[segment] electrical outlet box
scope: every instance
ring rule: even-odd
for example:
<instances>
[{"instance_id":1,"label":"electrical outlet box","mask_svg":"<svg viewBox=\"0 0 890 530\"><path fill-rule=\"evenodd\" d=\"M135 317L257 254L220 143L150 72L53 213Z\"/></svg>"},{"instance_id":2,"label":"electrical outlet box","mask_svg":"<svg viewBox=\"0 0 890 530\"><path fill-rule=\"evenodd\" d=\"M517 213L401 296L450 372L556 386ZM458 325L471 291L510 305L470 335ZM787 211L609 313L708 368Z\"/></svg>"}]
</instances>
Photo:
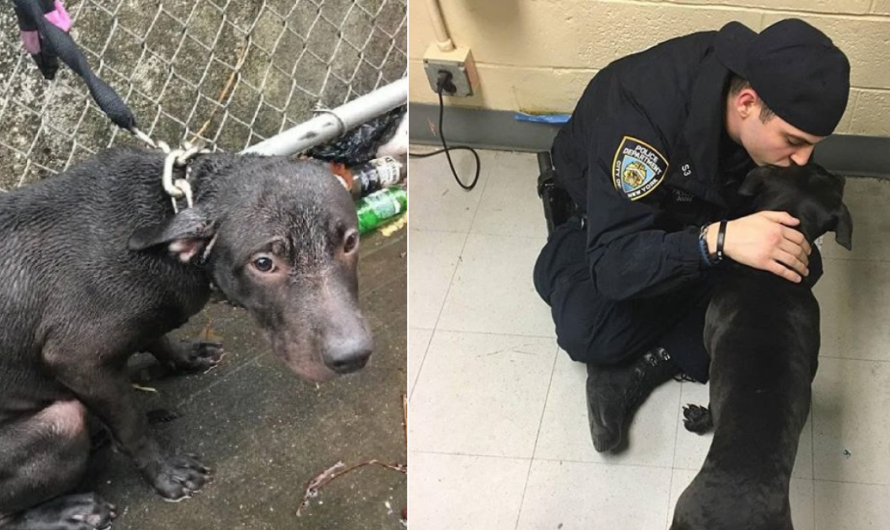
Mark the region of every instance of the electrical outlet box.
<instances>
[{"instance_id":1,"label":"electrical outlet box","mask_svg":"<svg viewBox=\"0 0 890 530\"><path fill-rule=\"evenodd\" d=\"M470 48L461 47L449 52L440 51L437 46L433 43L424 55L424 66L432 91L437 92L437 76L440 71L449 71L452 75L452 82L456 90L452 92L443 91L443 95L461 97L473 96L478 83L475 65Z\"/></svg>"}]
</instances>

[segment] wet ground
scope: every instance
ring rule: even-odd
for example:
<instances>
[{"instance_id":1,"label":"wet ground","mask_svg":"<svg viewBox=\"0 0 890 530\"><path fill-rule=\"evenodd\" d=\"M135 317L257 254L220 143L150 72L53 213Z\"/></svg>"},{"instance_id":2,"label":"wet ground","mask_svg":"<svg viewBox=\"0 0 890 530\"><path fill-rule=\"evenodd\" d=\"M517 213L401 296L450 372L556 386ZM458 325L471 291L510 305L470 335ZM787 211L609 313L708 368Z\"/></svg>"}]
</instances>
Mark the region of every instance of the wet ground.
<instances>
[{"instance_id":1,"label":"wet ground","mask_svg":"<svg viewBox=\"0 0 890 530\"><path fill-rule=\"evenodd\" d=\"M166 503L141 478L128 458L106 446L94 453L94 474L87 485L119 507L114 530L291 529L402 529L399 514L406 505L407 483L405 474L371 465L345 474L325 486L298 518L296 514L308 480L340 461L348 466L373 459L389 463L407 463L402 400L406 390L406 343L407 235L404 229L387 238L377 233L362 239L360 274L361 304L374 334L375 352L369 365L362 372L319 385L300 380L276 359L245 311L221 302L212 303L178 333L183 338L208 338L223 342L228 354L218 369L202 375L174 377L150 384L157 392L137 391L139 406L146 411L164 408L182 415L177 420L152 426L161 442L185 452L197 453L214 472L213 481L192 498L179 503Z\"/></svg>"}]
</instances>

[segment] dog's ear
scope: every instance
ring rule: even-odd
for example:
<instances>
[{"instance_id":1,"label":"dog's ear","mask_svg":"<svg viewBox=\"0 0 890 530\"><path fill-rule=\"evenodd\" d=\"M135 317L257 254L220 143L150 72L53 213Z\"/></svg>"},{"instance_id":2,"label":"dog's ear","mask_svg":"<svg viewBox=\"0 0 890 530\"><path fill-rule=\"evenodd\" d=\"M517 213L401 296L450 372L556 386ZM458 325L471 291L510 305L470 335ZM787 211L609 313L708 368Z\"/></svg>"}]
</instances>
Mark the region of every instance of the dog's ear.
<instances>
[{"instance_id":1,"label":"dog's ear","mask_svg":"<svg viewBox=\"0 0 890 530\"><path fill-rule=\"evenodd\" d=\"M211 241L214 236L215 228L200 207L193 207L182 210L174 216L159 224L141 227L135 230L128 240L128 247L132 250L143 250L160 245L167 245L170 253L177 256L182 263L188 263L203 251Z\"/></svg>"},{"instance_id":2,"label":"dog's ear","mask_svg":"<svg viewBox=\"0 0 890 530\"><path fill-rule=\"evenodd\" d=\"M758 194L763 184L763 173L760 168L756 168L749 172L740 186L738 190L739 195L747 197L751 197Z\"/></svg>"},{"instance_id":3,"label":"dog's ear","mask_svg":"<svg viewBox=\"0 0 890 530\"><path fill-rule=\"evenodd\" d=\"M839 210L834 217L834 230L836 237L836 242L848 250L852 250L852 237L853 223L851 215L845 204L841 203Z\"/></svg>"}]
</instances>

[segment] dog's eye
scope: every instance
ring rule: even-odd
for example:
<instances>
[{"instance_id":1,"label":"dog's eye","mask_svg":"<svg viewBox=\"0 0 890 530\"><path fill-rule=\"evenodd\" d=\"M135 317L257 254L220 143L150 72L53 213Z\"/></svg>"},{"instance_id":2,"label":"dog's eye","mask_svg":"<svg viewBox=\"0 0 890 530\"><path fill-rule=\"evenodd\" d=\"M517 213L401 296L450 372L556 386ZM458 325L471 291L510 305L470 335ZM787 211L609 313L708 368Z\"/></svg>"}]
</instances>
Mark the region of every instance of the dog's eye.
<instances>
[{"instance_id":1,"label":"dog's eye","mask_svg":"<svg viewBox=\"0 0 890 530\"><path fill-rule=\"evenodd\" d=\"M261 272L270 272L274 268L274 264L273 260L268 257L263 256L258 258L254 260L253 264L256 269Z\"/></svg>"},{"instance_id":2,"label":"dog's eye","mask_svg":"<svg viewBox=\"0 0 890 530\"><path fill-rule=\"evenodd\" d=\"M358 237L357 233L353 232L346 237L344 244L344 253L349 253L353 251L356 247L358 243Z\"/></svg>"}]
</instances>

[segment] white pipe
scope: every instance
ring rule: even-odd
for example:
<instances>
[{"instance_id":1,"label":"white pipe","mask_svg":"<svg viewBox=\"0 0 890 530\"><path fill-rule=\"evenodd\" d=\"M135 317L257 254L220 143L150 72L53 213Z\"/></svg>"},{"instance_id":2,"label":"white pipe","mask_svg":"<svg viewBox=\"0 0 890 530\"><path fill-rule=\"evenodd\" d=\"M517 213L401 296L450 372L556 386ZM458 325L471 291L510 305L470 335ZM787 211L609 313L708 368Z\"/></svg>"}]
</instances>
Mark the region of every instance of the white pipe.
<instances>
[{"instance_id":1,"label":"white pipe","mask_svg":"<svg viewBox=\"0 0 890 530\"><path fill-rule=\"evenodd\" d=\"M440 51L447 52L453 51L455 47L447 31L439 4L438 0L427 0L427 7L434 31L437 45Z\"/></svg>"},{"instance_id":2,"label":"white pipe","mask_svg":"<svg viewBox=\"0 0 890 530\"><path fill-rule=\"evenodd\" d=\"M403 78L334 109L321 113L314 118L244 150L241 154L282 155L292 155L334 139L351 129L399 106L407 103L408 95L408 78Z\"/></svg>"}]
</instances>

